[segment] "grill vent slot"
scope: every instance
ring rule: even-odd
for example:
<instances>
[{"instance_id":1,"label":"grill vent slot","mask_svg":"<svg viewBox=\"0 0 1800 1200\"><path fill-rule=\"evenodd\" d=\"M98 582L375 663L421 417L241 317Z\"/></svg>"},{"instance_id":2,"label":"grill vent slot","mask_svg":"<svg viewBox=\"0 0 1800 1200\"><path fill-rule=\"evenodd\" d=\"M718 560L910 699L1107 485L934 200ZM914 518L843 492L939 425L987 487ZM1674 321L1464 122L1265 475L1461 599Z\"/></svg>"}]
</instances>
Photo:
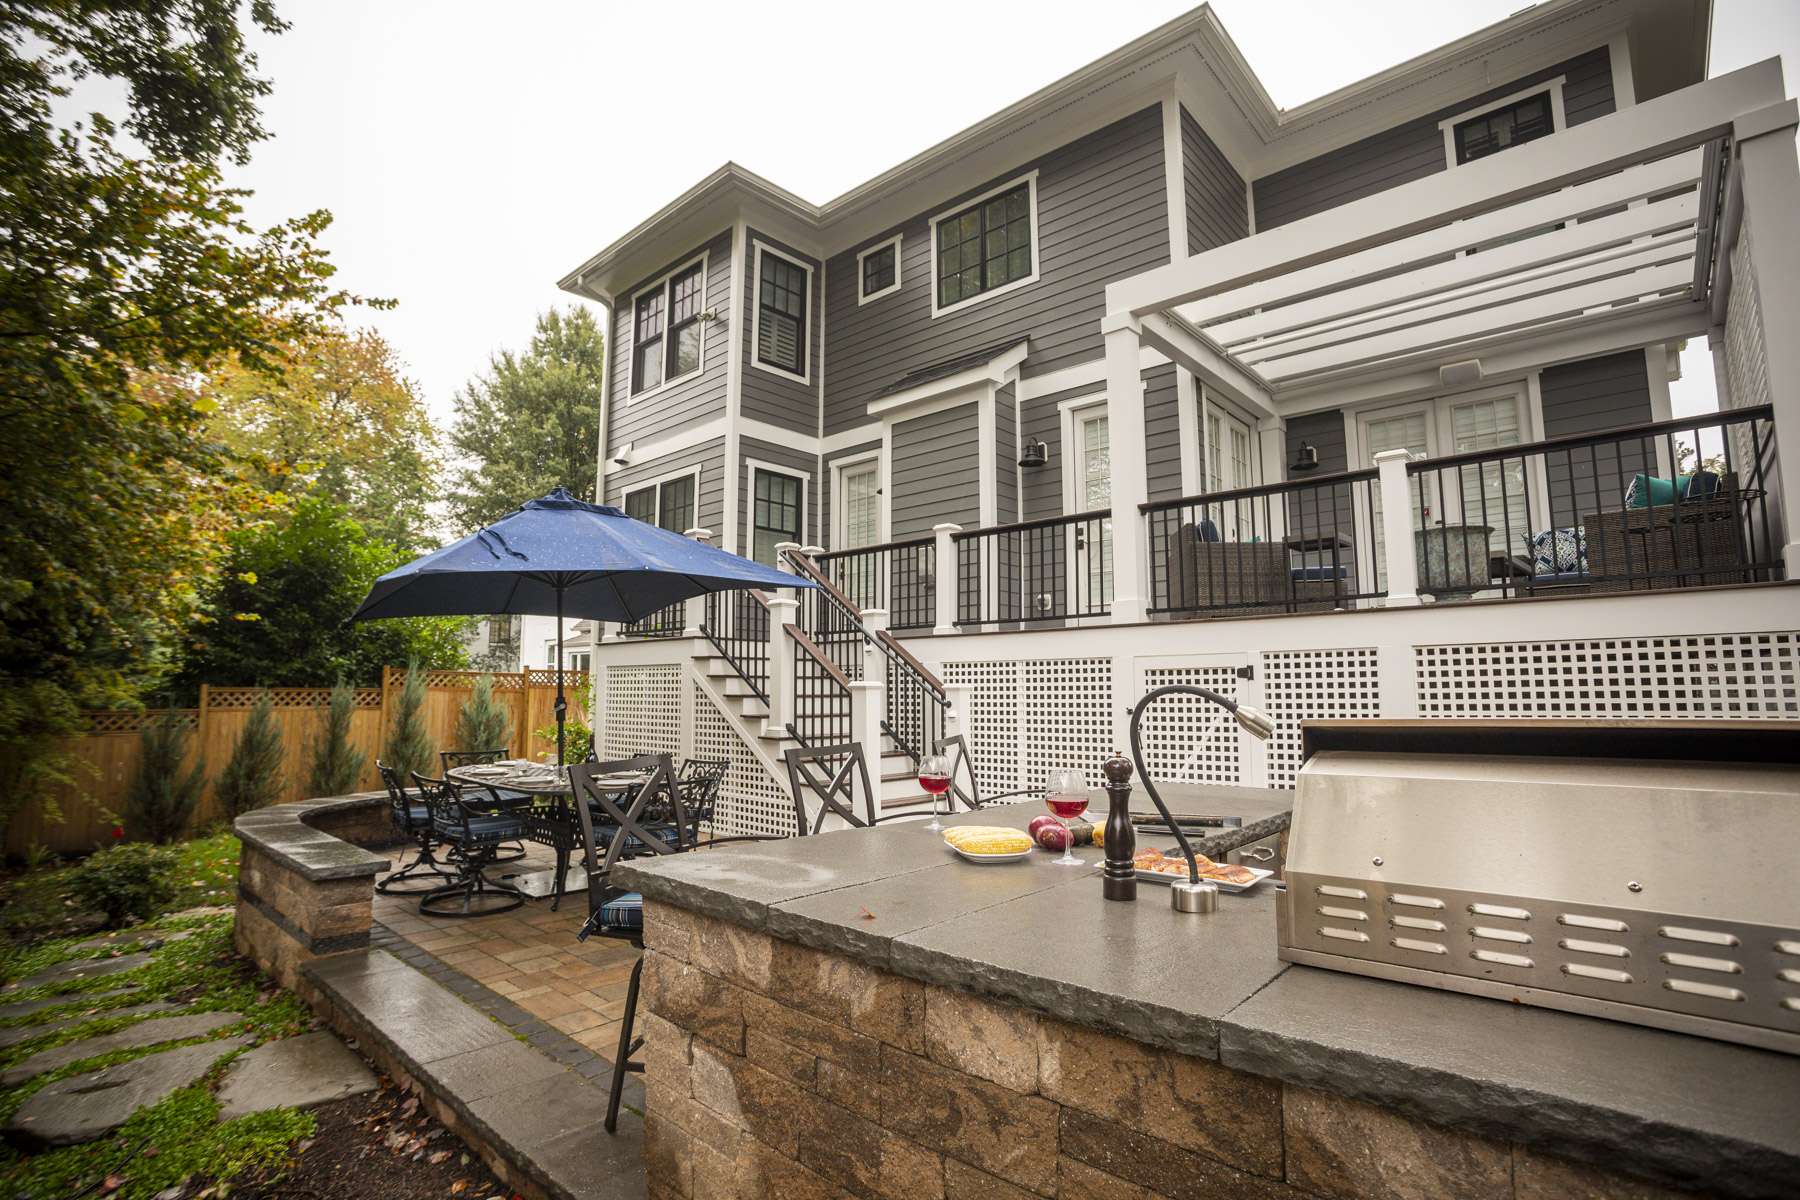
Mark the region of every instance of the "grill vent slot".
<instances>
[{"instance_id":1,"label":"grill vent slot","mask_svg":"<svg viewBox=\"0 0 1800 1200\"><path fill-rule=\"evenodd\" d=\"M1390 917L1390 926L1396 927L1443 933L1447 928L1444 922L1427 918L1414 917L1401 914Z\"/></svg>"},{"instance_id":2,"label":"grill vent slot","mask_svg":"<svg viewBox=\"0 0 1800 1200\"><path fill-rule=\"evenodd\" d=\"M1523 908L1482 903L1473 903L1468 906L1468 910L1472 915L1523 921L1531 920L1531 912Z\"/></svg>"},{"instance_id":3,"label":"grill vent slot","mask_svg":"<svg viewBox=\"0 0 1800 1200\"><path fill-rule=\"evenodd\" d=\"M1327 926L1319 928L1319 932L1323 936L1340 940L1359 942L1369 942L1368 935L1360 931Z\"/></svg>"},{"instance_id":4,"label":"grill vent slot","mask_svg":"<svg viewBox=\"0 0 1800 1200\"><path fill-rule=\"evenodd\" d=\"M1515 967L1530 968L1534 966L1533 960L1527 956L1505 953L1478 948L1471 952L1472 957L1480 961Z\"/></svg>"},{"instance_id":5,"label":"grill vent slot","mask_svg":"<svg viewBox=\"0 0 1800 1200\"><path fill-rule=\"evenodd\" d=\"M1615 919L1591 916L1582 914L1560 914L1557 919L1560 924L1572 927L1619 933L1629 932L1629 927L1625 922Z\"/></svg>"},{"instance_id":6,"label":"grill vent slot","mask_svg":"<svg viewBox=\"0 0 1800 1200\"><path fill-rule=\"evenodd\" d=\"M1558 943L1560 948L1574 952L1622 958L1629 957L1630 952L1626 947L1609 943L1570 938L1563 938ZM1571 972L1579 975L1584 972Z\"/></svg>"},{"instance_id":7,"label":"grill vent slot","mask_svg":"<svg viewBox=\"0 0 1800 1200\"><path fill-rule=\"evenodd\" d=\"M1392 945L1400 949L1437 955L1443 955L1448 953L1447 947L1441 943L1404 937L1397 937L1392 940Z\"/></svg>"},{"instance_id":8,"label":"grill vent slot","mask_svg":"<svg viewBox=\"0 0 1800 1200\"><path fill-rule=\"evenodd\" d=\"M1667 939L1692 942L1724 947L1736 947L1741 944L1739 938L1727 932L1704 930L1675 926L1663 926L1659 928L1659 935Z\"/></svg>"},{"instance_id":9,"label":"grill vent slot","mask_svg":"<svg viewBox=\"0 0 1800 1200\"><path fill-rule=\"evenodd\" d=\"M1667 952L1660 956L1661 962L1675 967L1729 974L1743 974L1743 967L1734 961L1713 957Z\"/></svg>"},{"instance_id":10,"label":"grill vent slot","mask_svg":"<svg viewBox=\"0 0 1800 1200\"><path fill-rule=\"evenodd\" d=\"M1318 910L1319 914L1326 917L1342 920L1361 922L1366 922L1368 918L1367 913L1361 910L1330 906L1320 906Z\"/></svg>"},{"instance_id":11,"label":"grill vent slot","mask_svg":"<svg viewBox=\"0 0 1800 1200\"><path fill-rule=\"evenodd\" d=\"M1615 983L1628 984L1633 983L1633 977L1625 971L1576 963L1571 963L1561 966L1562 972L1567 975Z\"/></svg>"},{"instance_id":12,"label":"grill vent slot","mask_svg":"<svg viewBox=\"0 0 1800 1200\"><path fill-rule=\"evenodd\" d=\"M1438 910L1442 910L1446 907L1443 901L1432 897L1403 893L1393 893L1388 898L1390 904Z\"/></svg>"},{"instance_id":13,"label":"grill vent slot","mask_svg":"<svg viewBox=\"0 0 1800 1200\"><path fill-rule=\"evenodd\" d=\"M1681 979L1668 979L1662 984L1665 989L1685 994L1736 1002L1742 1002L1746 997L1742 991L1735 988Z\"/></svg>"},{"instance_id":14,"label":"grill vent slot","mask_svg":"<svg viewBox=\"0 0 1800 1200\"><path fill-rule=\"evenodd\" d=\"M1532 936L1521 931L1479 926L1470 929L1471 936L1486 940L1500 941L1518 944L1531 944Z\"/></svg>"},{"instance_id":15,"label":"grill vent slot","mask_svg":"<svg viewBox=\"0 0 1800 1200\"><path fill-rule=\"evenodd\" d=\"M1315 890L1318 895L1329 897L1360 901L1364 901L1368 898L1366 892L1360 889L1329 885L1318 885Z\"/></svg>"}]
</instances>

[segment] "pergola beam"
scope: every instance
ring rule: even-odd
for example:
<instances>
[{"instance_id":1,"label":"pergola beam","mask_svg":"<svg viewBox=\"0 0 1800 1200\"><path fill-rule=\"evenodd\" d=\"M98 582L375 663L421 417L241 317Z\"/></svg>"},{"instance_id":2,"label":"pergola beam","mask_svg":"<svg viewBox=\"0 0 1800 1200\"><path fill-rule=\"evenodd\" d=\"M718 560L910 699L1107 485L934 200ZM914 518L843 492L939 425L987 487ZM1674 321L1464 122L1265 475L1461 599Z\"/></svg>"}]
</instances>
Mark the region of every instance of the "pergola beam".
<instances>
[{"instance_id":1,"label":"pergola beam","mask_svg":"<svg viewBox=\"0 0 1800 1200\"><path fill-rule=\"evenodd\" d=\"M1143 343L1161 352L1207 381L1207 385L1223 391L1239 402L1255 410L1259 416L1274 417L1276 409L1266 382L1213 345L1184 322L1167 314L1159 313L1144 317L1139 324Z\"/></svg>"}]
</instances>

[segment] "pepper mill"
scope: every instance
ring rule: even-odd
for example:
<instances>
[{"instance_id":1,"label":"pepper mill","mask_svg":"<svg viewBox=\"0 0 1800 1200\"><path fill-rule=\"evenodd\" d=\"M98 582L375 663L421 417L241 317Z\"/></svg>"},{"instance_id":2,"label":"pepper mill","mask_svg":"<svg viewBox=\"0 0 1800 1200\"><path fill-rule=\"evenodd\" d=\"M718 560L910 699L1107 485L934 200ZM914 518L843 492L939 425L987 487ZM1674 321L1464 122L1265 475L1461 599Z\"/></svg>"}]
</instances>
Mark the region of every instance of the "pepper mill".
<instances>
[{"instance_id":1,"label":"pepper mill","mask_svg":"<svg viewBox=\"0 0 1800 1200\"><path fill-rule=\"evenodd\" d=\"M1135 853L1135 829L1130 818L1130 809L1132 764L1128 759L1116 753L1101 766L1109 802L1109 812L1104 828L1103 896L1108 900L1135 901L1137 894L1137 883L1133 861Z\"/></svg>"}]
</instances>

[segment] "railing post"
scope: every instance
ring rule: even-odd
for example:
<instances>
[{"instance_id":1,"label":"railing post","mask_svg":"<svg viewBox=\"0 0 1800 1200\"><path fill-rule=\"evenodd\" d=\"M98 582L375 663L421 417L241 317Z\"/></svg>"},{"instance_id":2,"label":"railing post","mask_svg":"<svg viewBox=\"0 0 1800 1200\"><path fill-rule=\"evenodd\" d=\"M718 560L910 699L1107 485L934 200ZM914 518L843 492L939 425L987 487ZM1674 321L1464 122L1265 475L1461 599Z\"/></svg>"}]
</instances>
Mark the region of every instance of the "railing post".
<instances>
[{"instance_id":1,"label":"railing post","mask_svg":"<svg viewBox=\"0 0 1800 1200\"><path fill-rule=\"evenodd\" d=\"M881 677L850 682L852 740L861 747L874 795L867 797L869 805L878 812L880 805L880 787L883 740L882 722L885 711L885 687Z\"/></svg>"},{"instance_id":2,"label":"railing post","mask_svg":"<svg viewBox=\"0 0 1800 1200\"><path fill-rule=\"evenodd\" d=\"M1413 505L1406 466L1412 461L1411 452L1403 447L1380 452L1374 456L1381 498L1386 584L1386 607L1416 606L1420 603L1417 593L1417 568L1414 533L1412 526Z\"/></svg>"},{"instance_id":3,"label":"railing post","mask_svg":"<svg viewBox=\"0 0 1800 1200\"><path fill-rule=\"evenodd\" d=\"M769 724L778 731L785 731L794 722L795 702L795 672L786 627L795 620L799 603L792 595L782 594L769 598L768 655L767 681L769 716Z\"/></svg>"},{"instance_id":4,"label":"railing post","mask_svg":"<svg viewBox=\"0 0 1800 1200\"><path fill-rule=\"evenodd\" d=\"M957 598L958 586L956 548L951 535L961 532L962 527L954 522L934 525L935 621L933 631L934 635L947 635L956 632Z\"/></svg>"},{"instance_id":5,"label":"railing post","mask_svg":"<svg viewBox=\"0 0 1800 1200\"><path fill-rule=\"evenodd\" d=\"M691 637L701 636L702 627L705 621L706 595L702 594L691 598L685 602L684 623L684 636ZM711 531L703 528L691 528L686 530L683 536L700 543L706 544L710 542Z\"/></svg>"},{"instance_id":6,"label":"railing post","mask_svg":"<svg viewBox=\"0 0 1800 1200\"><path fill-rule=\"evenodd\" d=\"M970 737L970 716L972 709L975 687L971 684L953 684L945 683L947 710L944 726L944 737L959 736Z\"/></svg>"}]
</instances>

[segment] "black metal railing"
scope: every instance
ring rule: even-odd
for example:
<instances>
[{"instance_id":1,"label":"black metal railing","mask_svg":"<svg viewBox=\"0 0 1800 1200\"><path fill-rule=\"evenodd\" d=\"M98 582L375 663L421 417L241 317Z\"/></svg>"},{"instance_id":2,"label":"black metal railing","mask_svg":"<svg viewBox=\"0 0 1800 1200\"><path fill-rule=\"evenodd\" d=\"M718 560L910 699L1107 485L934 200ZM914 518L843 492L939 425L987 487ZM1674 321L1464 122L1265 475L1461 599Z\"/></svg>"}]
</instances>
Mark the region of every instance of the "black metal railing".
<instances>
[{"instance_id":1,"label":"black metal railing","mask_svg":"<svg viewBox=\"0 0 1800 1200\"><path fill-rule=\"evenodd\" d=\"M935 621L935 539L923 538L824 554L814 559L822 572L858 610L885 609L889 614L889 629L906 630L931 627Z\"/></svg>"},{"instance_id":2,"label":"black metal railing","mask_svg":"<svg viewBox=\"0 0 1800 1200\"><path fill-rule=\"evenodd\" d=\"M764 594L753 589L711 593L706 596L704 623L701 631L762 700L768 701L770 615Z\"/></svg>"},{"instance_id":3,"label":"black metal railing","mask_svg":"<svg viewBox=\"0 0 1800 1200\"><path fill-rule=\"evenodd\" d=\"M680 636L685 628L685 602L674 604L640 619L620 626L620 636L627 638L660 638Z\"/></svg>"},{"instance_id":4,"label":"black metal railing","mask_svg":"<svg viewBox=\"0 0 1800 1200\"><path fill-rule=\"evenodd\" d=\"M1380 557L1378 479L1373 469L1142 504L1146 524L1151 612L1196 616L1331 610L1386 594Z\"/></svg>"},{"instance_id":5,"label":"black metal railing","mask_svg":"<svg viewBox=\"0 0 1800 1200\"><path fill-rule=\"evenodd\" d=\"M1106 509L968 531L952 535L957 555L957 625L1019 624L1108 615L1113 593L1112 514Z\"/></svg>"},{"instance_id":6,"label":"black metal railing","mask_svg":"<svg viewBox=\"0 0 1800 1200\"><path fill-rule=\"evenodd\" d=\"M807 747L842 745L851 741L853 736L850 679L814 640L795 624L787 624L786 631L793 668L794 708L790 731L796 741Z\"/></svg>"},{"instance_id":7,"label":"black metal railing","mask_svg":"<svg viewBox=\"0 0 1800 1200\"><path fill-rule=\"evenodd\" d=\"M1419 590L1445 600L1472 596L1652 590L1762 581L1781 577L1779 514L1772 410L1767 405L1408 463Z\"/></svg>"},{"instance_id":8,"label":"black metal railing","mask_svg":"<svg viewBox=\"0 0 1800 1200\"><path fill-rule=\"evenodd\" d=\"M945 734L948 700L942 683L890 634L884 632L871 642L876 660L884 674L885 696L884 730L899 749L907 754L915 764L938 746Z\"/></svg>"}]
</instances>

